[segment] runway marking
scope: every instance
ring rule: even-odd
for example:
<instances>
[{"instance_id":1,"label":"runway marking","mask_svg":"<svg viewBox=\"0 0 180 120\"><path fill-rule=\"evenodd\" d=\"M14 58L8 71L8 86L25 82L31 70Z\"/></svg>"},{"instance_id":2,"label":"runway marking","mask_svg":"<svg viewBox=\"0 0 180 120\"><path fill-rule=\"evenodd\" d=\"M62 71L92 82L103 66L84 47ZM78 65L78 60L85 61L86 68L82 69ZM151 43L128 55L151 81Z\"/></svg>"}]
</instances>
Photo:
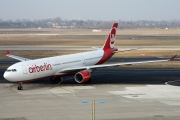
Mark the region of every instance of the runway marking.
<instances>
[{"instance_id":1,"label":"runway marking","mask_svg":"<svg viewBox=\"0 0 180 120\"><path fill-rule=\"evenodd\" d=\"M126 87L124 91L109 91L109 93L117 95L120 95L126 98L142 101L148 101L155 100L168 105L180 105L180 95L179 97L180 91L180 87L176 86L162 85L145 85L147 86L137 87Z\"/></svg>"},{"instance_id":2,"label":"runway marking","mask_svg":"<svg viewBox=\"0 0 180 120\"><path fill-rule=\"evenodd\" d=\"M77 93L81 90L95 89L95 87L91 86L65 86L63 87L59 84L58 83L58 87L62 89L73 93Z\"/></svg>"},{"instance_id":3,"label":"runway marking","mask_svg":"<svg viewBox=\"0 0 180 120\"><path fill-rule=\"evenodd\" d=\"M64 81L68 81L66 80L68 79L64 80L61 81L57 84L59 88L60 87L62 89L75 93L77 93L77 91L67 89L63 88L60 84Z\"/></svg>"},{"instance_id":4,"label":"runway marking","mask_svg":"<svg viewBox=\"0 0 180 120\"><path fill-rule=\"evenodd\" d=\"M62 89L75 93L77 93L77 91L71 90L64 88L59 84L63 82L60 82L57 84L59 88L60 87Z\"/></svg>"}]
</instances>

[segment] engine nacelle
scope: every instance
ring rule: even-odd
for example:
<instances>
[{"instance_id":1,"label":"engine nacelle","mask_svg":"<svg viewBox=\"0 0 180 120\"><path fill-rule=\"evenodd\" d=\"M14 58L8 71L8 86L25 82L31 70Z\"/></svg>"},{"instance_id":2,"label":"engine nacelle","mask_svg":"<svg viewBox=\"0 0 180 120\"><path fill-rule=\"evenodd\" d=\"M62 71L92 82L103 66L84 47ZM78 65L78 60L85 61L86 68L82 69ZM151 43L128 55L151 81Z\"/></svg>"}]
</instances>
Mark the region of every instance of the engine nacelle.
<instances>
[{"instance_id":1,"label":"engine nacelle","mask_svg":"<svg viewBox=\"0 0 180 120\"><path fill-rule=\"evenodd\" d=\"M76 73L74 77L76 82L79 83L84 83L89 81L91 77L91 73L87 71L83 71Z\"/></svg>"}]
</instances>

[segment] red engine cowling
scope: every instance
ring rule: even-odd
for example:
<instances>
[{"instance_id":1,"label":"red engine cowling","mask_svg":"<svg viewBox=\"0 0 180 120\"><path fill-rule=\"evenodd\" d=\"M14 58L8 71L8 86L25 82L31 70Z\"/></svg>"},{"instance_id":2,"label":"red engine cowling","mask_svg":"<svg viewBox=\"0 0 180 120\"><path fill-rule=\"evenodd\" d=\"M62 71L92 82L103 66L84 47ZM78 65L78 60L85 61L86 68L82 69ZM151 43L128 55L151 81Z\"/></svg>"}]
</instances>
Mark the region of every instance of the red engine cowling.
<instances>
[{"instance_id":1,"label":"red engine cowling","mask_svg":"<svg viewBox=\"0 0 180 120\"><path fill-rule=\"evenodd\" d=\"M91 73L87 71L83 71L76 73L74 77L76 82L79 83L84 83L89 81L91 77Z\"/></svg>"}]
</instances>

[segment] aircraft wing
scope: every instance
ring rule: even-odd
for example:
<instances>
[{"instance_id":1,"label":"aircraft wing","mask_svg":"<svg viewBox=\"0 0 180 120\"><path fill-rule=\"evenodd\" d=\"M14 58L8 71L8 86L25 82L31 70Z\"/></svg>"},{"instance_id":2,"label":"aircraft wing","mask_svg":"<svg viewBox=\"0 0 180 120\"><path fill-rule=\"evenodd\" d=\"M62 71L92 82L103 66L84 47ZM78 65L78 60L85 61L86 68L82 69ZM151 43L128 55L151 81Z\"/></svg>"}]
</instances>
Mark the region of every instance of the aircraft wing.
<instances>
[{"instance_id":1,"label":"aircraft wing","mask_svg":"<svg viewBox=\"0 0 180 120\"><path fill-rule=\"evenodd\" d=\"M6 52L6 56L13 58L20 61L27 61L32 59L25 58L18 56L17 56L10 54L10 51L8 49Z\"/></svg>"},{"instance_id":2,"label":"aircraft wing","mask_svg":"<svg viewBox=\"0 0 180 120\"><path fill-rule=\"evenodd\" d=\"M85 70L88 69L86 70L91 69L101 68L110 67L115 67L125 65L132 65L137 64L150 63L161 62L170 61L174 59L177 55L174 56L169 59L159 60L146 61L134 62L127 62L112 64L104 64L98 65L86 66L76 67L66 68L59 71L57 72L59 73L63 73L75 71L81 70Z\"/></svg>"}]
</instances>

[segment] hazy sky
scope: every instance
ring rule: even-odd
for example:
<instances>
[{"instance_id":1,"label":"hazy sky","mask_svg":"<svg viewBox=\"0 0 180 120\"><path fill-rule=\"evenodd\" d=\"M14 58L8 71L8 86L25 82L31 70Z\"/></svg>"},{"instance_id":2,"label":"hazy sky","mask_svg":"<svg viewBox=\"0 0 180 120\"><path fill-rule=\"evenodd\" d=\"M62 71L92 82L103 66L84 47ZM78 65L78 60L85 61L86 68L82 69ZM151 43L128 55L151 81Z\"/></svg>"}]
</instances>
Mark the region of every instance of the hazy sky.
<instances>
[{"instance_id":1,"label":"hazy sky","mask_svg":"<svg viewBox=\"0 0 180 120\"><path fill-rule=\"evenodd\" d=\"M30 20L37 19L52 18L59 17L70 20L70 19L93 20L120 20L118 19L125 20L175 20L173 19L180 20L180 0L1 0L0 3L0 19L6 20L9 19L32 19Z\"/></svg>"}]
</instances>

